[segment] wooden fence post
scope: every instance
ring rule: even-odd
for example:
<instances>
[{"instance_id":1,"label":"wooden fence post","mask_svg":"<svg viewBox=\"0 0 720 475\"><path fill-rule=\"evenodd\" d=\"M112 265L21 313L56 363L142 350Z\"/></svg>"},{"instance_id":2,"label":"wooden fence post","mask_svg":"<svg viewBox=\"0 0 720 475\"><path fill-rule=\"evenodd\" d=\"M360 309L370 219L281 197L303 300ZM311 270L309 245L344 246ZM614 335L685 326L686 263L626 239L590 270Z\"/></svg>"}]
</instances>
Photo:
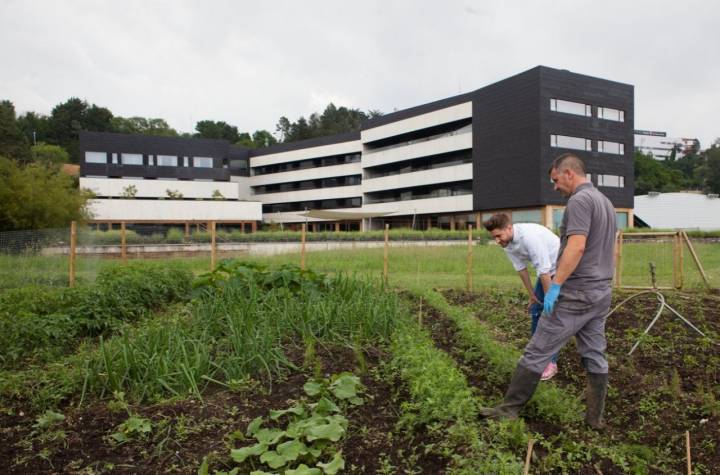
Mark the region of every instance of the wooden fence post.
<instances>
[{"instance_id":1,"label":"wooden fence post","mask_svg":"<svg viewBox=\"0 0 720 475\"><path fill-rule=\"evenodd\" d=\"M73 288L75 283L76 269L75 270L76 263L76 256L77 234L77 225L76 221L71 221L70 245L69 268L69 286Z\"/></svg>"},{"instance_id":2,"label":"wooden fence post","mask_svg":"<svg viewBox=\"0 0 720 475\"><path fill-rule=\"evenodd\" d=\"M300 266L301 270L304 270L305 268L306 236L306 223L302 223L301 234L301 255Z\"/></svg>"},{"instance_id":3,"label":"wooden fence post","mask_svg":"<svg viewBox=\"0 0 720 475\"><path fill-rule=\"evenodd\" d=\"M622 255L623 239L623 235L622 231L618 231L618 238L616 252L617 252L616 259L616 269L615 286L619 289L622 285L621 277L622 275Z\"/></svg>"},{"instance_id":4,"label":"wooden fence post","mask_svg":"<svg viewBox=\"0 0 720 475\"><path fill-rule=\"evenodd\" d=\"M384 253L383 270L383 274L384 282L387 283L388 281L388 262L389 242L388 244L389 238L389 223L385 223L384 242Z\"/></svg>"},{"instance_id":5,"label":"wooden fence post","mask_svg":"<svg viewBox=\"0 0 720 475\"><path fill-rule=\"evenodd\" d=\"M690 440L690 435L689 431L686 431L685 436L686 434L686 447L687 469L687 473L688 475L692 475L691 449Z\"/></svg>"},{"instance_id":6,"label":"wooden fence post","mask_svg":"<svg viewBox=\"0 0 720 475\"><path fill-rule=\"evenodd\" d=\"M216 222L211 220L210 224L211 238L211 271L214 271L216 266L217 253L216 242Z\"/></svg>"},{"instance_id":7,"label":"wooden fence post","mask_svg":"<svg viewBox=\"0 0 720 475\"><path fill-rule=\"evenodd\" d=\"M473 286L473 273L472 269L473 263L473 246L472 248L473 240L473 227L471 223L468 227L468 244L467 267L467 290L472 292Z\"/></svg>"},{"instance_id":8,"label":"wooden fence post","mask_svg":"<svg viewBox=\"0 0 720 475\"><path fill-rule=\"evenodd\" d=\"M121 257L123 264L127 264L127 255L126 232L126 224L123 220L121 223Z\"/></svg>"},{"instance_id":9,"label":"wooden fence post","mask_svg":"<svg viewBox=\"0 0 720 475\"><path fill-rule=\"evenodd\" d=\"M680 232L677 232L673 237L673 284L674 288L678 289L682 288L683 283L682 266L682 244Z\"/></svg>"}]
</instances>

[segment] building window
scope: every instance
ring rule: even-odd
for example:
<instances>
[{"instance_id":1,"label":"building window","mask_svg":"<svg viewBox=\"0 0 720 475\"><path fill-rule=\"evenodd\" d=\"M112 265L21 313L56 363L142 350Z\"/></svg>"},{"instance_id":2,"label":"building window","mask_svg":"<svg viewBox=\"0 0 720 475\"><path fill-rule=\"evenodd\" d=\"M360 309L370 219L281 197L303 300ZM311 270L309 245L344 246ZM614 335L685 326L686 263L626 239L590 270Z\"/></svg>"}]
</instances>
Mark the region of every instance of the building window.
<instances>
[{"instance_id":1,"label":"building window","mask_svg":"<svg viewBox=\"0 0 720 475\"><path fill-rule=\"evenodd\" d=\"M603 107L598 107L598 118L609 120L613 121L624 122L624 111L616 109L609 108Z\"/></svg>"},{"instance_id":2,"label":"building window","mask_svg":"<svg viewBox=\"0 0 720 475\"><path fill-rule=\"evenodd\" d=\"M560 229L562 222L564 214L564 208L553 208L552 213L552 218L553 222L552 225L553 229Z\"/></svg>"},{"instance_id":3,"label":"building window","mask_svg":"<svg viewBox=\"0 0 720 475\"><path fill-rule=\"evenodd\" d=\"M156 158L157 162L157 166L169 166L176 167L177 165L177 156L159 155L157 155Z\"/></svg>"},{"instance_id":4,"label":"building window","mask_svg":"<svg viewBox=\"0 0 720 475\"><path fill-rule=\"evenodd\" d=\"M628 228L628 213L626 212L616 212L616 220L617 228L620 229L624 229Z\"/></svg>"},{"instance_id":5,"label":"building window","mask_svg":"<svg viewBox=\"0 0 720 475\"><path fill-rule=\"evenodd\" d=\"M552 111L572 114L590 117L592 117L591 106L586 104L562 100L553 98L554 99L550 99L550 107Z\"/></svg>"},{"instance_id":6,"label":"building window","mask_svg":"<svg viewBox=\"0 0 720 475\"><path fill-rule=\"evenodd\" d=\"M607 141L598 141L598 151L600 152L613 154L624 155L624 144L615 142Z\"/></svg>"},{"instance_id":7,"label":"building window","mask_svg":"<svg viewBox=\"0 0 720 475\"><path fill-rule=\"evenodd\" d=\"M148 155L148 165L150 166L154 166L155 164L155 155Z\"/></svg>"},{"instance_id":8,"label":"building window","mask_svg":"<svg viewBox=\"0 0 720 475\"><path fill-rule=\"evenodd\" d=\"M137 154L121 153L121 163L124 165L143 165L143 158L142 154Z\"/></svg>"},{"instance_id":9,"label":"building window","mask_svg":"<svg viewBox=\"0 0 720 475\"><path fill-rule=\"evenodd\" d=\"M558 135L553 134L551 137L551 146L558 148L567 148L577 150L592 151L592 141L589 139L577 137Z\"/></svg>"},{"instance_id":10,"label":"building window","mask_svg":"<svg viewBox=\"0 0 720 475\"><path fill-rule=\"evenodd\" d=\"M118 154L113 152L111 158L112 164L117 164L119 163L118 158Z\"/></svg>"},{"instance_id":11,"label":"building window","mask_svg":"<svg viewBox=\"0 0 720 475\"><path fill-rule=\"evenodd\" d=\"M189 167L189 157L185 156L183 158L183 167Z\"/></svg>"},{"instance_id":12,"label":"building window","mask_svg":"<svg viewBox=\"0 0 720 475\"><path fill-rule=\"evenodd\" d=\"M512 222L517 223L521 222L542 224L542 214L540 209L535 209L533 210L520 210L512 211Z\"/></svg>"},{"instance_id":13,"label":"building window","mask_svg":"<svg viewBox=\"0 0 720 475\"><path fill-rule=\"evenodd\" d=\"M610 187L623 188L624 186L624 177L615 175L598 175L598 186Z\"/></svg>"},{"instance_id":14,"label":"building window","mask_svg":"<svg viewBox=\"0 0 720 475\"><path fill-rule=\"evenodd\" d=\"M213 166L213 159L210 157L194 157L193 160L193 166L199 168L212 168ZM186 159L187 161L187 157L185 157Z\"/></svg>"},{"instance_id":15,"label":"building window","mask_svg":"<svg viewBox=\"0 0 720 475\"><path fill-rule=\"evenodd\" d=\"M85 153L85 163L96 163L107 164L107 152L93 152L89 151Z\"/></svg>"}]
</instances>

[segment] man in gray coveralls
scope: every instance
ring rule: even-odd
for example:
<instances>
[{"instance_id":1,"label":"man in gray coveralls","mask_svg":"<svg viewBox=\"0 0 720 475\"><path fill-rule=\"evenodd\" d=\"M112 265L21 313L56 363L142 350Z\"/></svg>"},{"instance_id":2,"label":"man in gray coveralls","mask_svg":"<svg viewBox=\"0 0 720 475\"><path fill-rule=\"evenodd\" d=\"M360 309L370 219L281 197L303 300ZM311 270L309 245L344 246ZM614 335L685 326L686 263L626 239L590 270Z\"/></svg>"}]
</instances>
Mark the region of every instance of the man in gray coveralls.
<instances>
[{"instance_id":1,"label":"man in gray coveralls","mask_svg":"<svg viewBox=\"0 0 720 475\"><path fill-rule=\"evenodd\" d=\"M541 318L536 331L528 344L512 378L503 402L495 408L485 408L480 411L483 416L496 419L517 418L519 412L535 391L543 371L552 357L572 336L576 336L576 345L587 373L588 379L586 422L597 430L604 426L603 415L608 379L608 364L604 354L606 348L605 321L611 302L611 284L614 271L614 249L616 230L615 212L611 202L586 179L584 165L579 157L569 153L561 155L555 159L549 172L555 189L568 198L560 230L561 240L557 269L550 288L544 298L545 317Z\"/></svg>"}]
</instances>

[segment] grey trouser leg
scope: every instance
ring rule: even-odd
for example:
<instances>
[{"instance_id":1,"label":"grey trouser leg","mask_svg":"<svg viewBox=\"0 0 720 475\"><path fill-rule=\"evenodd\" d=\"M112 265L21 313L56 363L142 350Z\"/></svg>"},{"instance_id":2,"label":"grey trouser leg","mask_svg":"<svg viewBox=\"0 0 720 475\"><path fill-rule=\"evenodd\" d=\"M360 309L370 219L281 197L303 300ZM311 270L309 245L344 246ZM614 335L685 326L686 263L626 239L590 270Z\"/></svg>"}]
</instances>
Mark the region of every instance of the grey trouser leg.
<instances>
[{"instance_id":1,"label":"grey trouser leg","mask_svg":"<svg viewBox=\"0 0 720 475\"><path fill-rule=\"evenodd\" d=\"M601 374L608 372L608 365L604 353L606 348L605 327L605 317L609 311L611 300L611 287L600 289L580 290L562 289L559 296L552 315L540 318L536 331L526 347L519 365L535 373L541 373L551 359L553 354L558 352L572 336L576 336L577 347L588 372Z\"/></svg>"}]
</instances>

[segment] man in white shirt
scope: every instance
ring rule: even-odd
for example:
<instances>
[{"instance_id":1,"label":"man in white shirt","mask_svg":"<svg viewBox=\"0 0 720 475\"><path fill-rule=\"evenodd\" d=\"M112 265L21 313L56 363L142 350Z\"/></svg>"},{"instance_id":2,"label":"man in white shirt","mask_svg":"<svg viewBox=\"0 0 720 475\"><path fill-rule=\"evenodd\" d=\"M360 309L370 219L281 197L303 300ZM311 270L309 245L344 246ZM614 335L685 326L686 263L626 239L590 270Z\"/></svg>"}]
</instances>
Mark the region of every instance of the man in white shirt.
<instances>
[{"instance_id":1,"label":"man in white shirt","mask_svg":"<svg viewBox=\"0 0 720 475\"><path fill-rule=\"evenodd\" d=\"M552 279L555 273L560 240L554 233L542 225L531 223L518 223L513 225L508 214L497 213L482 224L489 231L497 244L503 247L507 255L529 295L528 309L532 320L531 327L531 335L534 334L543 311L543 302L545 293L550 287ZM557 372L557 354L554 354L541 376L541 380L550 380ZM536 287L532 286L527 268L528 264L532 264L537 275Z\"/></svg>"}]
</instances>

